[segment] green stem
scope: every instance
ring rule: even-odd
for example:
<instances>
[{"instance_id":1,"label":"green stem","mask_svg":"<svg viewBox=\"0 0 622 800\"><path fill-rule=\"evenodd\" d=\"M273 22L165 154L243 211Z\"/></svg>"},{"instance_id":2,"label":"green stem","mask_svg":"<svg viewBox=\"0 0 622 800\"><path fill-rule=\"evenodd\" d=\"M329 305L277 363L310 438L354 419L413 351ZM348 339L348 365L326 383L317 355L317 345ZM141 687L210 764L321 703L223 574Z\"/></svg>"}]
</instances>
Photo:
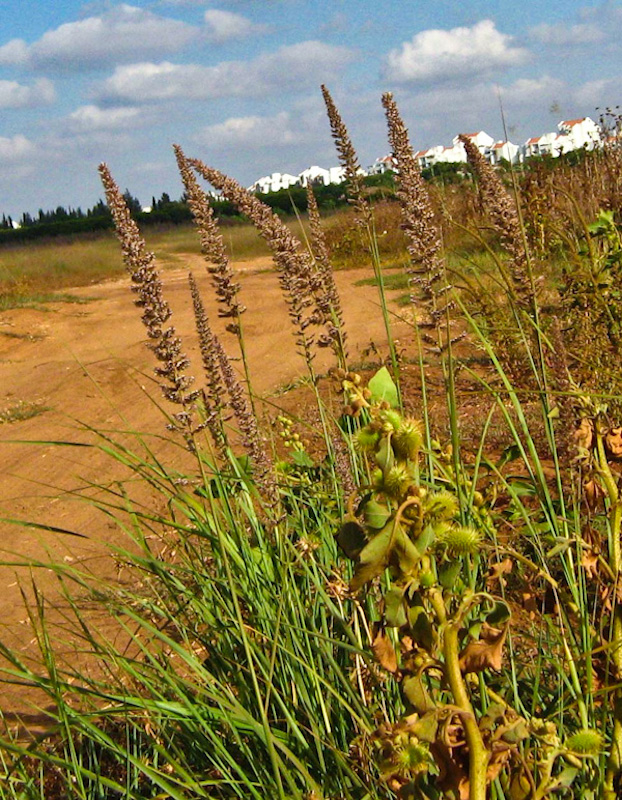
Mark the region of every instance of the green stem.
<instances>
[{"instance_id":1,"label":"green stem","mask_svg":"<svg viewBox=\"0 0 622 800\"><path fill-rule=\"evenodd\" d=\"M469 754L469 800L486 800L487 788L487 770L491 754L485 747L459 664L459 643L458 638L459 624L454 620L447 620L445 604L439 591L431 592L431 601L437 617L443 626L443 650L445 675L452 694L454 703L463 713L462 717Z\"/></svg>"},{"instance_id":2,"label":"green stem","mask_svg":"<svg viewBox=\"0 0 622 800\"><path fill-rule=\"evenodd\" d=\"M622 676L622 609L617 599L617 588L622 574L622 544L621 539L622 517L622 506L617 485L609 466L605 451L602 433L597 430L596 439L596 447L599 473L603 481L611 507L610 516L609 565L614 577L613 590L613 620L610 643L612 656L616 677ZM618 796L615 787L616 780L622 772L622 696L619 689L614 694L614 726L610 754L608 759L604 795L605 800L614 800Z\"/></svg>"}]
</instances>

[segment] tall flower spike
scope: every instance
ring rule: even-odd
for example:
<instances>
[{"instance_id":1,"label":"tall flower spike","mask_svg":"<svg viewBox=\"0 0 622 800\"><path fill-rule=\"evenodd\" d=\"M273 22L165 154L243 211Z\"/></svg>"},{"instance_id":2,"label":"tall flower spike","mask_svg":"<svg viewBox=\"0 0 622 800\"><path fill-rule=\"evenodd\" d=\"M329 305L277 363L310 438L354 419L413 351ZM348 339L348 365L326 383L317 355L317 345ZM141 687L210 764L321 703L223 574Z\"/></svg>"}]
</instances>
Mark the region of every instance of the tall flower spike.
<instances>
[{"instance_id":1,"label":"tall flower spike","mask_svg":"<svg viewBox=\"0 0 622 800\"><path fill-rule=\"evenodd\" d=\"M221 234L211 206L205 193L199 185L182 150L178 145L174 145L177 162L193 217L198 229L203 253L209 263L208 270L212 276L216 294L220 305L219 316L231 319L226 329L233 333L239 333L239 318L246 308L237 299L240 287L235 280L234 272L230 265Z\"/></svg>"},{"instance_id":2,"label":"tall flower spike","mask_svg":"<svg viewBox=\"0 0 622 800\"><path fill-rule=\"evenodd\" d=\"M402 227L406 234L411 266L407 269L412 290L419 289L420 296L411 293L411 301L419 306L423 305L428 318L419 324L422 339L443 351L448 345L445 318L452 305L443 298L449 289L444 280L444 266L441 254L442 241L425 183L421 175L409 138L407 130L391 93L386 93L381 97L387 119L389 140L396 166L397 197L401 206ZM435 328L436 339L426 333L426 328ZM456 336L452 342L462 337Z\"/></svg>"},{"instance_id":3,"label":"tall flower spike","mask_svg":"<svg viewBox=\"0 0 622 800\"><path fill-rule=\"evenodd\" d=\"M327 319L327 336L326 343L332 346L341 366L345 368L347 361L346 336L344 328L342 309L339 294L335 282L326 239L322 227L317 203L311 182L307 182L307 204L311 238L311 244L313 253L322 284L321 293L316 299L318 306Z\"/></svg>"},{"instance_id":4,"label":"tall flower spike","mask_svg":"<svg viewBox=\"0 0 622 800\"><path fill-rule=\"evenodd\" d=\"M348 184L348 192L355 209L357 218L361 225L371 225L371 210L363 192L363 184L361 170L357 155L346 127L327 87L322 84L321 89L326 107L332 134L337 150L339 160L344 170Z\"/></svg>"},{"instance_id":5,"label":"tall flower spike","mask_svg":"<svg viewBox=\"0 0 622 800\"><path fill-rule=\"evenodd\" d=\"M243 444L255 468L255 482L271 505L277 505L279 498L278 488L274 479L274 466L267 452L266 443L261 438L256 418L246 399L245 392L232 367L231 363L218 338L214 334L213 339L214 349L225 385L229 394L230 406L233 411L241 432Z\"/></svg>"},{"instance_id":6,"label":"tall flower spike","mask_svg":"<svg viewBox=\"0 0 622 800\"><path fill-rule=\"evenodd\" d=\"M270 247L278 271L280 284L289 308L290 317L296 328L296 338L309 367L313 359L314 336L309 329L314 326L325 325L327 321L324 314L315 301L322 288L321 280L311 255L303 251L302 246L273 211L233 179L195 159L188 159L187 163L200 175L215 187L245 215L250 218Z\"/></svg>"},{"instance_id":7,"label":"tall flower spike","mask_svg":"<svg viewBox=\"0 0 622 800\"><path fill-rule=\"evenodd\" d=\"M214 336L193 274L189 273L188 277L193 304L193 308L202 361L207 382L207 391L202 392L205 414L204 424L210 432L220 458L226 459L227 438L223 426L223 411L225 407L226 389L224 385L219 362L219 352L216 346Z\"/></svg>"},{"instance_id":8,"label":"tall flower spike","mask_svg":"<svg viewBox=\"0 0 622 800\"><path fill-rule=\"evenodd\" d=\"M458 137L464 146L468 161L479 178L482 200L485 208L490 212L493 224L500 236L502 244L510 256L509 268L516 298L520 306L529 309L533 306L533 294L529 271L529 266L519 217L515 204L492 167L484 158L478 148L468 136L462 134Z\"/></svg>"},{"instance_id":9,"label":"tall flower spike","mask_svg":"<svg viewBox=\"0 0 622 800\"><path fill-rule=\"evenodd\" d=\"M142 320L151 343L148 345L162 365L154 370L161 381L160 386L165 397L172 402L182 406L184 411L174 415L178 427L189 438L192 427L193 405L198 393L188 391L195 379L185 373L190 363L181 348L181 341L176 335L174 326L165 326L171 315L171 309L163 296L162 285L155 264L155 255L146 249L146 245L121 193L106 164L99 165L99 171L115 226L117 236L121 243L124 261L133 281L132 289L138 296L134 303L142 309Z\"/></svg>"}]
</instances>

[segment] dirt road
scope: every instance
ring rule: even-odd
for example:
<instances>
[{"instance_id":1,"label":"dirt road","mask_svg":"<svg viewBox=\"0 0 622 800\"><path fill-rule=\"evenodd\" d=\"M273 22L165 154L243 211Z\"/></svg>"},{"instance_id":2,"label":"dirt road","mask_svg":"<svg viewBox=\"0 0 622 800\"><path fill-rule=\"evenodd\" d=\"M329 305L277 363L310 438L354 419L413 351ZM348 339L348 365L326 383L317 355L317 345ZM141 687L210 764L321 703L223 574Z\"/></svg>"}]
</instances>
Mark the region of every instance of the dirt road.
<instances>
[{"instance_id":1,"label":"dirt road","mask_svg":"<svg viewBox=\"0 0 622 800\"><path fill-rule=\"evenodd\" d=\"M152 355L145 346L145 335L127 278L75 290L70 293L89 302L50 304L45 310L17 309L0 314L0 409L14 407L19 402L38 402L49 409L31 418L0 426L0 560L53 559L82 565L103 576L116 574L106 543L123 540L116 526L81 498L91 483L100 483L124 477L123 470L102 452L91 448L64 447L44 442L72 441L88 443L94 440L84 426L115 431L134 429L148 434L165 434L163 417L150 397L165 405L154 379ZM289 318L269 258L234 265L240 274L243 301L248 309L243 319L255 391L266 395L304 373L304 364L296 352ZM370 274L369 269L337 273L337 279L353 356L372 341L383 349L385 336L375 287L354 287L355 281ZM28 654L33 647L32 636L19 587L29 583L31 577L26 570L0 565L0 639ZM202 380L185 268L162 272L165 294L174 312L172 321L182 337L198 380ZM185 259L196 275L212 323L228 349L234 351L234 340L217 317L210 281L201 259L191 254ZM52 571L39 569L33 575L40 590L52 600L59 597L57 579ZM13 524L6 519L23 519L74 531L86 538L59 535ZM318 369L331 365L330 353L324 351L317 361ZM9 691L2 704L13 702Z\"/></svg>"}]
</instances>

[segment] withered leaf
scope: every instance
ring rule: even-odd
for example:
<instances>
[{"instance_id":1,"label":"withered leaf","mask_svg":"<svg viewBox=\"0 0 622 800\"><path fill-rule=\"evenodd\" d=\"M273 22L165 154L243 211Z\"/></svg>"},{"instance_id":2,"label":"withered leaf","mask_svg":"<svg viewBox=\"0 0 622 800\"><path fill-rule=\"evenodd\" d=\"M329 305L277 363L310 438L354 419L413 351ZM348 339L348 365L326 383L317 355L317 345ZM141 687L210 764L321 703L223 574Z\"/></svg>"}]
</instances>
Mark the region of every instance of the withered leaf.
<instances>
[{"instance_id":1,"label":"withered leaf","mask_svg":"<svg viewBox=\"0 0 622 800\"><path fill-rule=\"evenodd\" d=\"M372 643L372 649L375 656L381 666L388 671L393 673L397 672L398 668L397 656L393 644L383 628L381 628L377 633Z\"/></svg>"},{"instance_id":2,"label":"withered leaf","mask_svg":"<svg viewBox=\"0 0 622 800\"><path fill-rule=\"evenodd\" d=\"M506 585L502 575L508 574L513 570L514 563L511 558L507 557L502 561L493 563L490 567L488 579L489 584L497 581L502 585Z\"/></svg>"},{"instance_id":3,"label":"withered leaf","mask_svg":"<svg viewBox=\"0 0 622 800\"><path fill-rule=\"evenodd\" d=\"M598 575L598 563L599 555L592 550L586 550L583 554L581 561L581 565L585 569L587 577L590 579L597 579Z\"/></svg>"},{"instance_id":4,"label":"withered leaf","mask_svg":"<svg viewBox=\"0 0 622 800\"><path fill-rule=\"evenodd\" d=\"M402 682L402 687L406 697L418 714L425 715L436 707L430 698L420 675L415 675L409 677Z\"/></svg>"},{"instance_id":5,"label":"withered leaf","mask_svg":"<svg viewBox=\"0 0 622 800\"><path fill-rule=\"evenodd\" d=\"M587 418L583 418L580 423L578 428L574 432L574 439L576 444L579 449L588 450L591 448L593 441L593 423Z\"/></svg>"},{"instance_id":6,"label":"withered leaf","mask_svg":"<svg viewBox=\"0 0 622 800\"><path fill-rule=\"evenodd\" d=\"M592 478L592 479L584 483L583 487L585 500L587 505L590 510L595 510L601 498L606 494L601 484L596 479Z\"/></svg>"},{"instance_id":7,"label":"withered leaf","mask_svg":"<svg viewBox=\"0 0 622 800\"><path fill-rule=\"evenodd\" d=\"M500 670L502 665L503 648L510 624L505 625L501 630L484 623L482 627L479 640L470 642L461 654L459 663L462 673L480 672L486 669Z\"/></svg>"},{"instance_id":8,"label":"withered leaf","mask_svg":"<svg viewBox=\"0 0 622 800\"><path fill-rule=\"evenodd\" d=\"M622 427L617 427L609 430L605 437L605 444L609 452L613 457L618 458L622 456Z\"/></svg>"}]
</instances>

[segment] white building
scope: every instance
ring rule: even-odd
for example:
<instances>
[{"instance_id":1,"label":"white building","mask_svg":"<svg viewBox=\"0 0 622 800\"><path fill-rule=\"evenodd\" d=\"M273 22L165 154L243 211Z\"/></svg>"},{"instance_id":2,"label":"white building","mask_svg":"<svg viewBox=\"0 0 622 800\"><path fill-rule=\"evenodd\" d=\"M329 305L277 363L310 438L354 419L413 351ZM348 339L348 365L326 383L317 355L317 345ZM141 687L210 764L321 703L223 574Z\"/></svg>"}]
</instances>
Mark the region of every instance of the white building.
<instances>
[{"instance_id":1,"label":"white building","mask_svg":"<svg viewBox=\"0 0 622 800\"><path fill-rule=\"evenodd\" d=\"M558 124L558 128L560 135L568 137L569 145L569 149L578 149L583 148L592 149L600 143L601 139L599 125L590 118L586 117L569 120L563 120Z\"/></svg>"},{"instance_id":2,"label":"white building","mask_svg":"<svg viewBox=\"0 0 622 800\"><path fill-rule=\"evenodd\" d=\"M390 154L383 157L377 158L371 166L367 170L367 175L373 175L382 174L388 171L396 171L396 164L394 155Z\"/></svg>"},{"instance_id":3,"label":"white building","mask_svg":"<svg viewBox=\"0 0 622 800\"><path fill-rule=\"evenodd\" d=\"M329 175L329 184L339 184L345 181L346 177L345 172L345 168L339 166L337 167L331 167L328 169Z\"/></svg>"},{"instance_id":4,"label":"white building","mask_svg":"<svg viewBox=\"0 0 622 800\"><path fill-rule=\"evenodd\" d=\"M508 141L499 141L492 145L486 155L491 165L496 166L504 160L512 164L519 163L520 159L521 151L520 147Z\"/></svg>"},{"instance_id":5,"label":"white building","mask_svg":"<svg viewBox=\"0 0 622 800\"><path fill-rule=\"evenodd\" d=\"M478 131L480 132L463 134L467 138L471 140L478 148L481 154L484 155L487 149L491 148L495 142L494 138L490 136L483 131ZM457 135L453 140L453 146L457 147L461 144Z\"/></svg>"},{"instance_id":6,"label":"white building","mask_svg":"<svg viewBox=\"0 0 622 800\"><path fill-rule=\"evenodd\" d=\"M275 192L298 184L298 177L287 173L274 172L270 175L261 178L256 181L249 187L249 191L262 193Z\"/></svg>"},{"instance_id":7,"label":"white building","mask_svg":"<svg viewBox=\"0 0 622 800\"><path fill-rule=\"evenodd\" d=\"M309 182L312 185L328 185L330 182L330 174L329 170L316 166L311 166L298 175L298 181L302 187L306 187Z\"/></svg>"}]
</instances>

